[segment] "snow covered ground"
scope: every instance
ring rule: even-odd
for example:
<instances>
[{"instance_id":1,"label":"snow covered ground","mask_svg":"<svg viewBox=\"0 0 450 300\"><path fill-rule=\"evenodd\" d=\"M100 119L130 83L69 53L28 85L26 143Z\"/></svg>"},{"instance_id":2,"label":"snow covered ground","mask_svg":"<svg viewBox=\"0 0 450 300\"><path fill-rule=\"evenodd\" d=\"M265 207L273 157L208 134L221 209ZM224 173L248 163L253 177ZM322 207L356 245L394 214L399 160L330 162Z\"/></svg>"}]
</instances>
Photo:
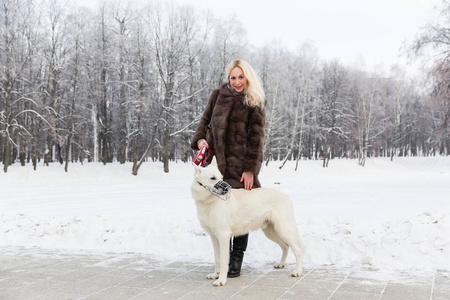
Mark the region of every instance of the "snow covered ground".
<instances>
[{"instance_id":1,"label":"snow covered ground","mask_svg":"<svg viewBox=\"0 0 450 300\"><path fill-rule=\"evenodd\" d=\"M295 163L289 163L280 171L278 162L271 162L268 167L264 166L260 178L263 186L277 188L288 194L294 203L298 226L306 248L304 266L331 265L346 267L370 267L386 270L428 270L437 269L450 270L450 157L394 158L396 159L378 158L369 160L364 168L357 165L357 160L333 160L325 170L321 161L301 161L298 171L294 171ZM40 166L33 172L31 165L23 167L16 164L0 175L0 245L13 245L48 248L125 252L140 252L153 254L161 259L185 259L213 263L212 244L197 221L195 204L190 194L190 185L193 179L192 165L179 162L170 164L170 173L164 174L161 163L147 163L142 166L138 176L131 175L131 165L73 164L69 166L69 172L65 173L62 165ZM281 252L277 245L266 239L260 230L251 234L245 261L255 267L264 266L279 259ZM294 263L292 252L287 263Z\"/></svg>"}]
</instances>

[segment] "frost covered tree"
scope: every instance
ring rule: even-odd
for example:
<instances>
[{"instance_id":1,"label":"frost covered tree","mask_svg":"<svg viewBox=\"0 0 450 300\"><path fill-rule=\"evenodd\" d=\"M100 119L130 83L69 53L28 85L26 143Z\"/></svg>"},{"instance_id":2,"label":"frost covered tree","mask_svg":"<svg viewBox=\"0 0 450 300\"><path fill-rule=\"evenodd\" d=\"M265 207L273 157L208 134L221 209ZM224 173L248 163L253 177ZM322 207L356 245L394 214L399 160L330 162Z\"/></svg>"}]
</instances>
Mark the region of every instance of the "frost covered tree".
<instances>
[{"instance_id":1,"label":"frost covered tree","mask_svg":"<svg viewBox=\"0 0 450 300\"><path fill-rule=\"evenodd\" d=\"M440 154L450 155L450 1L444 0L438 10L438 17L431 23L427 24L415 40L411 46L411 50L415 55L419 55L433 53L434 64L430 72L430 74L434 80L434 86L433 91L429 100L429 104L433 111L430 118L435 119L432 138L439 149Z\"/></svg>"},{"instance_id":2,"label":"frost covered tree","mask_svg":"<svg viewBox=\"0 0 450 300\"><path fill-rule=\"evenodd\" d=\"M33 61L36 39L32 32L35 25L36 18L32 3L25 0L4 0L0 7L0 64L2 67L0 69L0 154L3 165L4 172L6 172L9 166L13 161L18 152L22 164L24 164L26 154L30 149L30 144L25 141L30 140L32 134L28 125L31 119L36 116L43 118L34 108L35 103L33 95L28 91L23 88L30 85L29 78L30 74L23 71L32 72L31 60Z\"/></svg>"},{"instance_id":3,"label":"frost covered tree","mask_svg":"<svg viewBox=\"0 0 450 300\"><path fill-rule=\"evenodd\" d=\"M150 32L150 42L155 61L155 68L158 75L157 90L160 91L157 108L157 119L155 123L154 132L159 131L160 155L164 165L164 171L169 173L169 160L174 158L175 150L173 140L195 124L191 114L185 114L187 108L194 96L206 87L193 84L194 70L203 46L207 29L198 26L199 20L206 18L199 18L193 9L189 7L177 7L172 3L165 5L154 5L149 9L147 21ZM132 172L137 174L139 164L135 164ZM155 135L150 144L154 143L156 137Z\"/></svg>"},{"instance_id":4,"label":"frost covered tree","mask_svg":"<svg viewBox=\"0 0 450 300\"><path fill-rule=\"evenodd\" d=\"M296 51L289 50L278 40L260 48L249 44L243 24L234 16L219 19L192 6L152 1L138 5L128 5L103 2L94 10L71 6L60 0L3 0L0 6L0 158L5 172L15 161L23 165L31 161L35 170L39 163L64 162L67 172L70 162L133 162L132 174L137 174L140 166L147 160L163 162L165 172L169 172L169 162L178 160L189 161L194 154L189 147L191 137L212 90L225 81L225 67L233 59L242 58L250 62L261 76L268 101L266 119L265 162L307 159L323 160L325 167L331 158L358 157L362 165L367 157L379 156L448 154L450 150L448 60L448 1L442 1L446 8L441 10L436 23L424 28L412 48L417 54L435 49L439 50L432 73L434 90L428 95L424 84L410 80L398 68L389 79L376 72L368 73L363 68L346 66L338 61L321 61L312 45L305 43Z\"/></svg>"},{"instance_id":5,"label":"frost covered tree","mask_svg":"<svg viewBox=\"0 0 450 300\"><path fill-rule=\"evenodd\" d=\"M290 78L289 82L291 83L289 88L292 92L292 97L294 108L291 110L293 123L290 127L289 140L287 152L280 169L282 168L287 161L295 158L296 162L296 170L303 152L307 154L308 150L303 151L303 140L307 133L312 127L309 123L313 121L309 119L310 115L315 113L316 107L316 99L318 98L319 80L319 75L318 70L319 68L316 50L311 44L303 44L296 55L294 56L289 68Z\"/></svg>"},{"instance_id":6,"label":"frost covered tree","mask_svg":"<svg viewBox=\"0 0 450 300\"><path fill-rule=\"evenodd\" d=\"M280 140L280 136L284 135L288 121L285 115L286 109L289 106L288 89L289 80L285 80L289 73L288 66L290 57L288 53L279 43L275 42L267 45L256 54L259 58L256 64L256 68L260 70L260 75L268 101L266 108L266 132L264 149L264 153L267 165L271 159L278 159L279 155L284 151L283 146Z\"/></svg>"},{"instance_id":7,"label":"frost covered tree","mask_svg":"<svg viewBox=\"0 0 450 300\"><path fill-rule=\"evenodd\" d=\"M341 157L346 152L345 145L345 139L348 134L347 128L349 115L348 112L348 72L337 60L329 63L325 63L323 67L322 81L320 95L320 114L319 123L321 134L321 149L323 161L323 167L328 167L329 160L335 157Z\"/></svg>"},{"instance_id":8,"label":"frost covered tree","mask_svg":"<svg viewBox=\"0 0 450 300\"><path fill-rule=\"evenodd\" d=\"M352 114L354 117L353 132L356 140L358 161L359 160L359 165L364 166L370 150L373 147L372 142L382 131L379 126L381 117L379 114L380 108L381 94L380 96L381 84L380 79L370 75L363 73L360 71L354 71L351 75L352 84L351 91L351 96L352 100L351 105Z\"/></svg>"}]
</instances>

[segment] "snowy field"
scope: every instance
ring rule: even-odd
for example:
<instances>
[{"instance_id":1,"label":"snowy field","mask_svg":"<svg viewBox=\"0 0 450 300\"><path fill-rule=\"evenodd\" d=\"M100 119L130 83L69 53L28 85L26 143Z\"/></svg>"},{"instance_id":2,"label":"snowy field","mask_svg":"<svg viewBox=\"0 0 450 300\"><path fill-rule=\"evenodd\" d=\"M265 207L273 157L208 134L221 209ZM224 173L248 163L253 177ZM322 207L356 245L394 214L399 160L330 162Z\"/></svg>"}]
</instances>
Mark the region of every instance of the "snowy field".
<instances>
[{"instance_id":1,"label":"snowy field","mask_svg":"<svg viewBox=\"0 0 450 300\"><path fill-rule=\"evenodd\" d=\"M279 189L288 194L294 203L298 226L306 248L304 266L332 265L346 267L370 267L382 270L450 270L450 157L395 158L393 163L387 157L368 160L365 167L359 167L356 160L333 160L325 170L321 161L300 161L299 171L294 171L295 163L289 163L281 170L277 169L281 162L272 162L261 171L260 178L263 186ZM171 162L169 175L164 173L161 163L147 163L142 166L138 176L131 175L131 164L117 164L104 165L100 164L73 164L69 166L69 173L65 173L62 165L53 164L49 167L38 165L38 171L33 171L31 165L22 167L16 164L0 175L0 245L13 245L31 247L122 252L140 252L152 254L163 260L182 259L213 263L212 244L197 220L195 204L190 194L190 185L193 180L193 167L189 164ZM251 234L245 263L257 268L274 263L282 255L279 247L264 237L260 230ZM291 252L288 261L292 265L295 261Z\"/></svg>"}]
</instances>

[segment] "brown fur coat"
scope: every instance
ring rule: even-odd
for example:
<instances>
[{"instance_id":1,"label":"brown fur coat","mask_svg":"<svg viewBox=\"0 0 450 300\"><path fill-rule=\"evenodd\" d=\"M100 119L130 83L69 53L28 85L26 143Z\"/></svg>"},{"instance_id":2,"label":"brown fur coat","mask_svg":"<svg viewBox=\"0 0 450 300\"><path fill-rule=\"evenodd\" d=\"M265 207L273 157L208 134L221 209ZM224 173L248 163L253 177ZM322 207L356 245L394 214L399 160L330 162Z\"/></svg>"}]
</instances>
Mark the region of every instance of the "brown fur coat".
<instances>
[{"instance_id":1,"label":"brown fur coat","mask_svg":"<svg viewBox=\"0 0 450 300\"><path fill-rule=\"evenodd\" d=\"M213 91L209 99L192 141L191 146L192 150L198 150L197 142L201 139L206 139L206 130L210 123L210 135L207 141L209 145L209 163L213 156L216 156L219 169L224 177L224 181L228 182L233 188L244 188L244 183L240 179L244 171L252 172L254 176L254 188L261 187L258 177L263 159L263 153L265 129L265 108L253 107L243 104L244 96L233 96L225 84L220 85L220 88Z\"/></svg>"}]
</instances>

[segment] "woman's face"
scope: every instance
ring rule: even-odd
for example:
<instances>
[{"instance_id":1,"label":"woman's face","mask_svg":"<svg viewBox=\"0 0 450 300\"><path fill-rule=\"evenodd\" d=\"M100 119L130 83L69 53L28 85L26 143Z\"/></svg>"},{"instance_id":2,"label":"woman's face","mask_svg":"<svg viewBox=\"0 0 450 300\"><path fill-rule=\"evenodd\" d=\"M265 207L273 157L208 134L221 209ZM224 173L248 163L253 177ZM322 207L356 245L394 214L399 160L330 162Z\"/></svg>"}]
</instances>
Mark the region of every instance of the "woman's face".
<instances>
[{"instance_id":1,"label":"woman's face","mask_svg":"<svg viewBox=\"0 0 450 300\"><path fill-rule=\"evenodd\" d=\"M241 68L237 67L235 67L231 72L229 78L230 83L231 87L235 89L237 92L241 92L246 88L248 83L246 78Z\"/></svg>"}]
</instances>

